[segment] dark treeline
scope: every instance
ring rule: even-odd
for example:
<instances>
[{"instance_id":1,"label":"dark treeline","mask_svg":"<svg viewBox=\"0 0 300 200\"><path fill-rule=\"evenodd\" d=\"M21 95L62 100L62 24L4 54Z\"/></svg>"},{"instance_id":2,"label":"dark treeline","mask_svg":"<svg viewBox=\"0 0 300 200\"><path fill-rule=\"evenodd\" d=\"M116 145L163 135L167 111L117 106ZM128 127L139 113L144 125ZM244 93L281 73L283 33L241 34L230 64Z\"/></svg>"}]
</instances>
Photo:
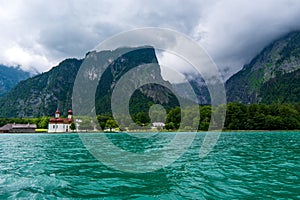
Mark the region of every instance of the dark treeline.
<instances>
[{"instance_id":1,"label":"dark treeline","mask_svg":"<svg viewBox=\"0 0 300 200\"><path fill-rule=\"evenodd\" d=\"M227 106L225 125L225 129L230 130L293 130L300 129L300 103L292 104L272 104L268 105L264 104L256 104L246 105L239 103L229 103Z\"/></svg>"},{"instance_id":2,"label":"dark treeline","mask_svg":"<svg viewBox=\"0 0 300 200\"><path fill-rule=\"evenodd\" d=\"M226 116L224 126L224 130L300 130L300 103L292 104L253 104L247 105L240 103L231 103L231 102L226 105ZM208 105L199 107L200 117L200 122L197 118L193 118L194 114L196 108L187 108L182 110L178 107L173 108L168 110L166 116L164 116L165 113L158 111L151 116L147 113L141 112L131 116L135 124L126 122L128 120L126 116L122 117L123 120L122 125L122 129L135 130L142 126L148 126L151 118L153 122L166 122L165 130L175 131L180 128L187 131L198 125L198 130L203 131L207 131L210 125L212 112L217 112L221 109L217 107L213 109ZM105 125L107 120L112 120L112 116L98 116L98 121L102 128L111 126ZM185 127L180 127L181 123L185 124ZM114 123L114 127L117 127L116 123Z\"/></svg>"},{"instance_id":3,"label":"dark treeline","mask_svg":"<svg viewBox=\"0 0 300 200\"><path fill-rule=\"evenodd\" d=\"M224 126L224 130L300 130L300 103L294 104L272 104L268 105L264 104L253 104L247 105L240 103L228 103L226 107L226 116ZM208 130L209 125L211 118L211 113L216 111L212 111L211 106L200 106L200 120L198 130L204 131ZM175 129L179 127L180 121L180 108L175 108L170 111L167 116L166 125L166 129ZM177 113L177 119L174 118L174 113Z\"/></svg>"},{"instance_id":4,"label":"dark treeline","mask_svg":"<svg viewBox=\"0 0 300 200\"><path fill-rule=\"evenodd\" d=\"M292 104L253 104L247 105L240 103L233 103L229 102L226 107L226 116L224 126L224 130L300 130L300 103ZM212 110L211 106L200 106L200 121L197 121L197 119L192 119L188 118L190 112L193 112L194 109L190 108L186 110L181 111L180 107L174 108L169 110L166 119L166 125L165 129L170 130L176 130L180 127L181 120L185 120L185 124L189 124L187 122L199 124L198 130L204 131L208 130L211 119L212 112L218 112L218 107ZM190 127L182 127L188 130ZM181 113L184 115L181 118Z\"/></svg>"},{"instance_id":5,"label":"dark treeline","mask_svg":"<svg viewBox=\"0 0 300 200\"><path fill-rule=\"evenodd\" d=\"M240 103L228 103L226 106L226 116L224 126L224 130L300 130L300 103L292 104L253 104L247 105ZM208 130L211 120L211 116L212 112L218 112L218 107L213 109L208 105L199 107L200 117L200 122L197 118L193 118L195 110L199 108L187 108L182 110L178 107L173 108L168 110L167 113L164 111L155 111L151 113L141 112L131 116L120 117L122 120L119 128L122 130L139 130L142 126L146 129L150 127L150 119L153 122L165 122L165 126L164 130L175 131L180 129L188 131L198 126L198 130L203 131ZM47 128L50 117L42 117L38 118L0 118L0 127L8 123L20 123L25 124L27 123L36 124L38 128ZM118 127L118 125L111 115L98 115L97 118L98 123L102 130L109 128L109 129ZM91 118L83 118L83 122L80 124L80 128L89 130L92 130L95 124L91 124ZM185 123L185 127L179 126Z\"/></svg>"},{"instance_id":6,"label":"dark treeline","mask_svg":"<svg viewBox=\"0 0 300 200\"><path fill-rule=\"evenodd\" d=\"M14 123L19 124L36 124L37 126L37 128L47 129L50 118L45 116L46 117L32 118L0 118L0 127L5 125L8 124Z\"/></svg>"}]
</instances>

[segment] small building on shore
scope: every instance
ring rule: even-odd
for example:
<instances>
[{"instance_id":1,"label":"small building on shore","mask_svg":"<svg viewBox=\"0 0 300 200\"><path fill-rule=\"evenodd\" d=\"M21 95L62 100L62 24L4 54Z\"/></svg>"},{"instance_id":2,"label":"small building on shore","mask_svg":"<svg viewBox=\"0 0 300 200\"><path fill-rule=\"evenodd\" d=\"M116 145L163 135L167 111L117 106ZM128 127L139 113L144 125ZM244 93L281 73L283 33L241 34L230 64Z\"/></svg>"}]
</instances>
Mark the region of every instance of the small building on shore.
<instances>
[{"instance_id":1,"label":"small building on shore","mask_svg":"<svg viewBox=\"0 0 300 200\"><path fill-rule=\"evenodd\" d=\"M0 129L0 133L34 133L36 128L37 128L36 124L18 124L15 123L11 124L7 124L1 127Z\"/></svg>"},{"instance_id":2,"label":"small building on shore","mask_svg":"<svg viewBox=\"0 0 300 200\"><path fill-rule=\"evenodd\" d=\"M70 126L73 121L72 110L69 110L68 113L68 117L66 118L61 118L60 116L60 112L58 109L55 113L55 117L50 119L48 127L48 133L60 133L69 132L70 130Z\"/></svg>"},{"instance_id":3,"label":"small building on shore","mask_svg":"<svg viewBox=\"0 0 300 200\"><path fill-rule=\"evenodd\" d=\"M161 122L153 122L152 125L152 127L156 127L155 128L159 127L164 128L165 127L165 123Z\"/></svg>"}]
</instances>

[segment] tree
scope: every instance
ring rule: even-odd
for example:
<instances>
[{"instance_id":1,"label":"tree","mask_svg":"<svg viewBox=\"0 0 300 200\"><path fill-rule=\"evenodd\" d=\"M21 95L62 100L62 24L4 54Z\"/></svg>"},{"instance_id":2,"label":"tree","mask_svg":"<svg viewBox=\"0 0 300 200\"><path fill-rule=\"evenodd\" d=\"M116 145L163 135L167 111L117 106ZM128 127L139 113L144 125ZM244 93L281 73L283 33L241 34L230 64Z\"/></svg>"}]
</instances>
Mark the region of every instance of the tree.
<instances>
[{"instance_id":1,"label":"tree","mask_svg":"<svg viewBox=\"0 0 300 200\"><path fill-rule=\"evenodd\" d=\"M267 115L265 118L265 129L272 130L281 130L283 127L283 122L281 117L279 116L275 116Z\"/></svg>"},{"instance_id":2,"label":"tree","mask_svg":"<svg viewBox=\"0 0 300 200\"><path fill-rule=\"evenodd\" d=\"M201 107L200 108L200 121L203 122L210 122L211 116L211 106L203 106Z\"/></svg>"},{"instance_id":3,"label":"tree","mask_svg":"<svg viewBox=\"0 0 300 200\"><path fill-rule=\"evenodd\" d=\"M48 127L49 122L50 118L45 116L43 118L42 116L39 120L38 125L37 123L38 128L43 128L43 129Z\"/></svg>"},{"instance_id":4,"label":"tree","mask_svg":"<svg viewBox=\"0 0 300 200\"><path fill-rule=\"evenodd\" d=\"M173 122L168 122L170 123L166 123L165 128L168 130L174 130L175 128L175 126Z\"/></svg>"},{"instance_id":5,"label":"tree","mask_svg":"<svg viewBox=\"0 0 300 200\"><path fill-rule=\"evenodd\" d=\"M116 121L112 119L108 119L106 123L105 127L110 129L111 132L113 127L114 128L118 127Z\"/></svg>"},{"instance_id":6,"label":"tree","mask_svg":"<svg viewBox=\"0 0 300 200\"><path fill-rule=\"evenodd\" d=\"M106 125L107 120L111 119L111 116L107 115L98 115L97 118L99 124L102 130L104 130Z\"/></svg>"},{"instance_id":7,"label":"tree","mask_svg":"<svg viewBox=\"0 0 300 200\"><path fill-rule=\"evenodd\" d=\"M200 125L199 129L202 131L207 131L209 128L209 124L211 123L207 122L204 121L200 123Z\"/></svg>"},{"instance_id":8,"label":"tree","mask_svg":"<svg viewBox=\"0 0 300 200\"><path fill-rule=\"evenodd\" d=\"M150 118L148 113L140 112L134 115L134 120L138 125L143 126L148 125L150 122Z\"/></svg>"},{"instance_id":9,"label":"tree","mask_svg":"<svg viewBox=\"0 0 300 200\"><path fill-rule=\"evenodd\" d=\"M166 124L173 123L172 125L174 125L174 128L177 129L179 128L181 121L181 109L178 107L171 109L167 115Z\"/></svg>"},{"instance_id":10,"label":"tree","mask_svg":"<svg viewBox=\"0 0 300 200\"><path fill-rule=\"evenodd\" d=\"M70 128L73 132L76 128L76 125L73 121L70 126Z\"/></svg>"},{"instance_id":11,"label":"tree","mask_svg":"<svg viewBox=\"0 0 300 200\"><path fill-rule=\"evenodd\" d=\"M244 130L247 128L245 128L247 124L247 106L243 104L239 103L234 103L230 102L227 106L226 115L225 126L227 129L236 130Z\"/></svg>"}]
</instances>

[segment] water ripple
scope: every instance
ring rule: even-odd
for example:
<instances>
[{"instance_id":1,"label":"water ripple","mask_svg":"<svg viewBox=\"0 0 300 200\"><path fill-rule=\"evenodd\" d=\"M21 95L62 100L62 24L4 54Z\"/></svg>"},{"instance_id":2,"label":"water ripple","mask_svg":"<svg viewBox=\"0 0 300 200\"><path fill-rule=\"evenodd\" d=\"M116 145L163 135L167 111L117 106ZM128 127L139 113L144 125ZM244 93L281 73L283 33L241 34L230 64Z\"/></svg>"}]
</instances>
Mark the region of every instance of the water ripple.
<instances>
[{"instance_id":1,"label":"water ripple","mask_svg":"<svg viewBox=\"0 0 300 200\"><path fill-rule=\"evenodd\" d=\"M192 146L186 153L170 166L151 173L133 174L117 171L105 166L88 153L77 134L57 134L53 135L43 134L9 135L0 135L0 199L10 198L41 199L66 198L142 199L258 199L300 199L300 132L244 132L242 133L222 133L217 145L209 155L203 159L199 159L199 150L204 137L203 133L198 134ZM166 135L148 140L144 139L134 139L124 134L109 134L110 139L118 146L132 152L147 151L160 148L173 137L172 133L167 133Z\"/></svg>"}]
</instances>

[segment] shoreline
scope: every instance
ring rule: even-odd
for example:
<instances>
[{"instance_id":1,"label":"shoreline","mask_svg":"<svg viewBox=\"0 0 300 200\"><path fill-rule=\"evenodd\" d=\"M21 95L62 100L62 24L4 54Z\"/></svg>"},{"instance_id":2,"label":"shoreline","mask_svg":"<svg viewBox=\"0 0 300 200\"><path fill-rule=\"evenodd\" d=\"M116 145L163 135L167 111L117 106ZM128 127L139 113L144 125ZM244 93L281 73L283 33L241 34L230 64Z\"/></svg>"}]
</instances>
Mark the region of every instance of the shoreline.
<instances>
[{"instance_id":1,"label":"shoreline","mask_svg":"<svg viewBox=\"0 0 300 200\"><path fill-rule=\"evenodd\" d=\"M107 134L113 134L132 133L156 133L154 132L161 133L209 133L219 132L222 133L231 133L240 132L244 133L249 132L249 133L260 132L300 132L300 130L233 130L213 131L199 131L195 132L187 131L143 131L133 130L135 131L113 132L93 131L73 132L63 132L55 133L41 132L37 132L11 133L0 133L0 135L22 135L26 134L31 135L42 135L40 134L47 135L51 135L70 134L96 134L100 133Z\"/></svg>"}]
</instances>

